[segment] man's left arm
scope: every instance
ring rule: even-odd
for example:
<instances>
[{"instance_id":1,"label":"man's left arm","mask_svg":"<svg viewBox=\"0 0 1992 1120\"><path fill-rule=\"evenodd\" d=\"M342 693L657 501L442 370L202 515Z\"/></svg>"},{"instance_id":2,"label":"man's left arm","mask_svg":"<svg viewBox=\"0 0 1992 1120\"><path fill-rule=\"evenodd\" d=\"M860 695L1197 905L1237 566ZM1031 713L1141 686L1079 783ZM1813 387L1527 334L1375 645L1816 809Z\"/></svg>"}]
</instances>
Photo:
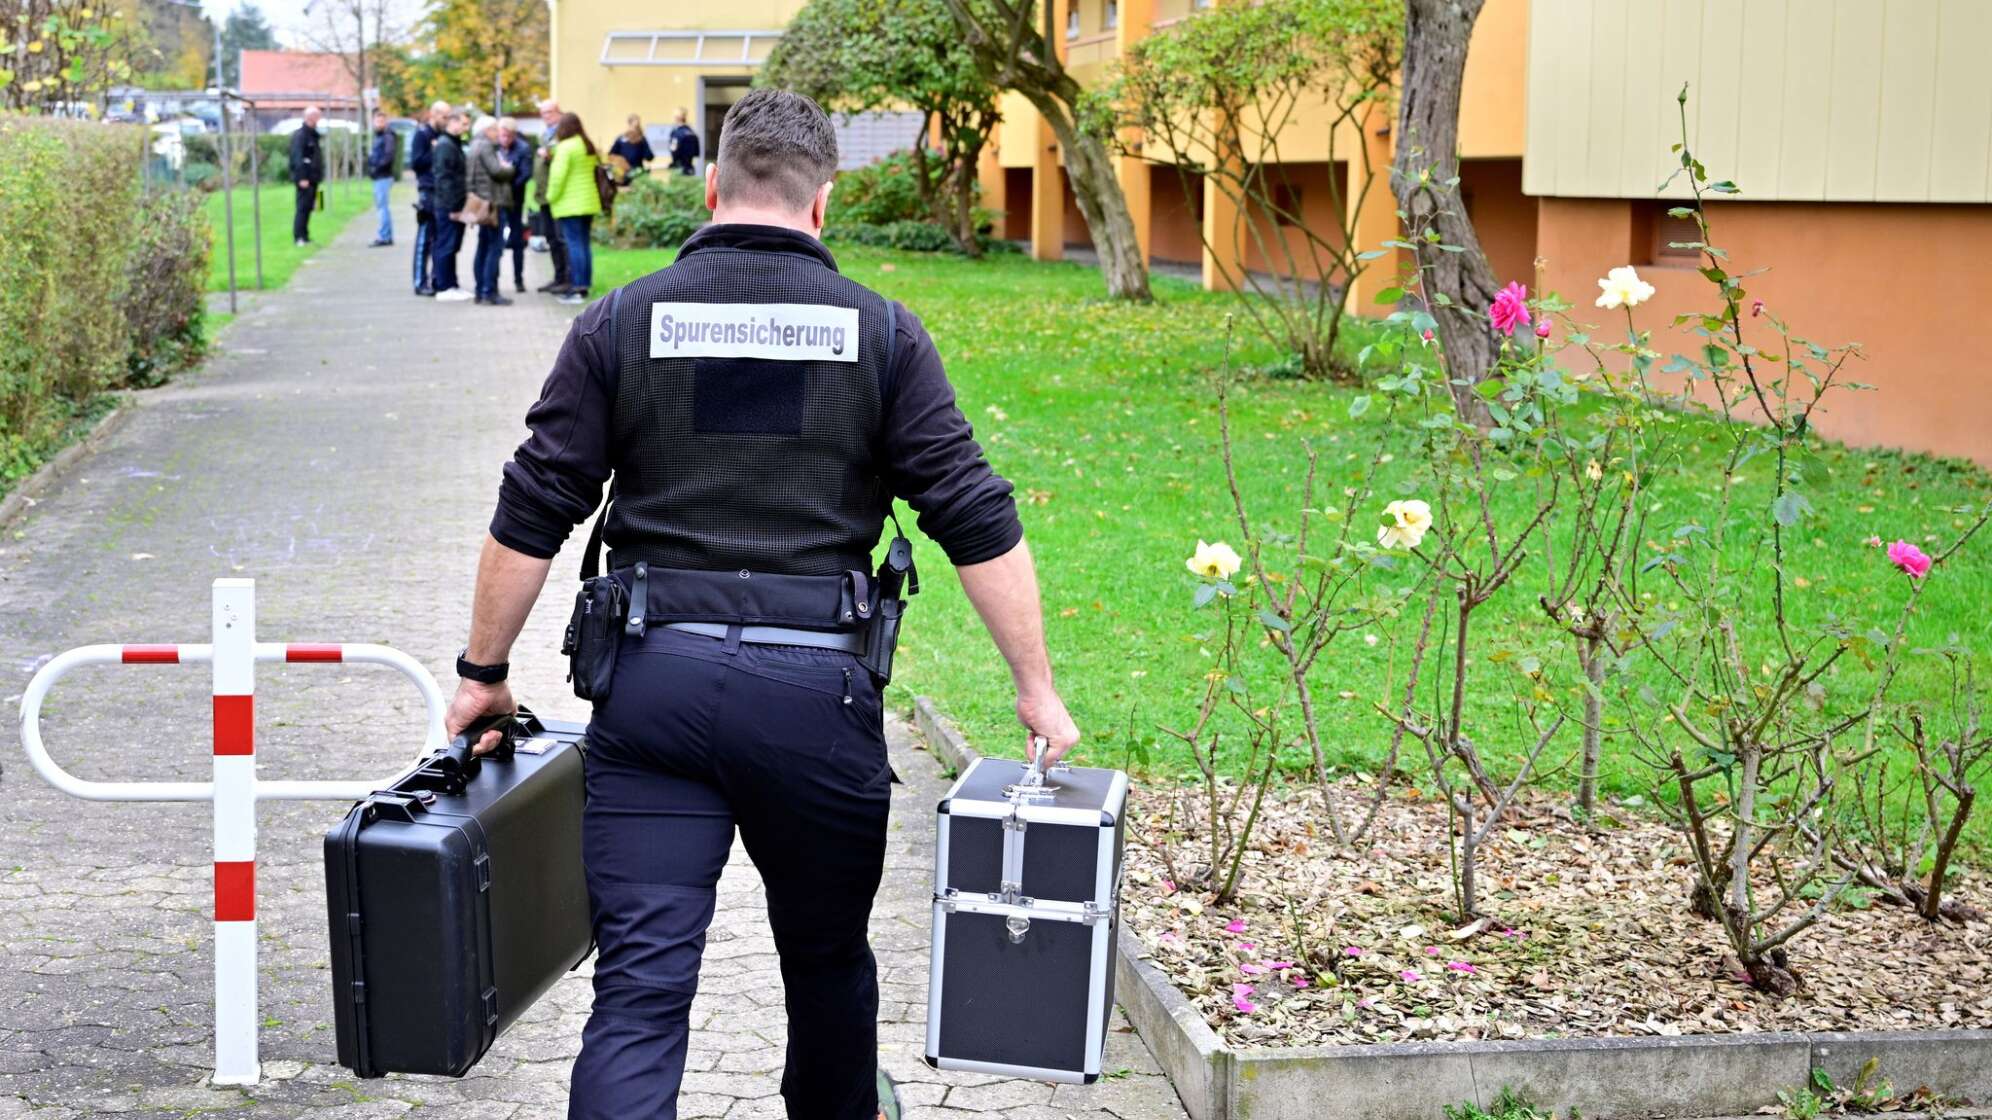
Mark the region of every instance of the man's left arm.
<instances>
[{"instance_id":1,"label":"man's left arm","mask_svg":"<svg viewBox=\"0 0 1992 1120\"><path fill-rule=\"evenodd\" d=\"M608 328L613 297L597 303L576 320L538 400L526 416L530 434L504 469L497 506L480 555L465 660L484 666L505 665L546 580L552 559L573 529L596 508L612 469L609 441L612 398L613 347ZM462 679L445 719L446 733L453 736L481 716L514 710L516 706L507 683L486 684ZM480 753L497 746L495 731L478 744Z\"/></svg>"}]
</instances>

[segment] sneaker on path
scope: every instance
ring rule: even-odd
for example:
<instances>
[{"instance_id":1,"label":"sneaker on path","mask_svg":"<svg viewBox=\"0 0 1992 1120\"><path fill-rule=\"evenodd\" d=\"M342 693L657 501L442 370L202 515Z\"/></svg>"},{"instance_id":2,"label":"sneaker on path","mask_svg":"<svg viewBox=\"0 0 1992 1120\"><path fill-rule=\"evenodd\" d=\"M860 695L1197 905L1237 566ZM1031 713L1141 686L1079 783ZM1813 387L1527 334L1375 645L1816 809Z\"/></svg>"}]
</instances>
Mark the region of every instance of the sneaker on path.
<instances>
[{"instance_id":1,"label":"sneaker on path","mask_svg":"<svg viewBox=\"0 0 1992 1120\"><path fill-rule=\"evenodd\" d=\"M437 292L434 298L439 302L460 302L474 298L470 291L460 288L453 288Z\"/></svg>"},{"instance_id":2,"label":"sneaker on path","mask_svg":"<svg viewBox=\"0 0 1992 1120\"><path fill-rule=\"evenodd\" d=\"M571 289L559 297L558 302L567 305L584 305L589 302L585 293Z\"/></svg>"}]
</instances>

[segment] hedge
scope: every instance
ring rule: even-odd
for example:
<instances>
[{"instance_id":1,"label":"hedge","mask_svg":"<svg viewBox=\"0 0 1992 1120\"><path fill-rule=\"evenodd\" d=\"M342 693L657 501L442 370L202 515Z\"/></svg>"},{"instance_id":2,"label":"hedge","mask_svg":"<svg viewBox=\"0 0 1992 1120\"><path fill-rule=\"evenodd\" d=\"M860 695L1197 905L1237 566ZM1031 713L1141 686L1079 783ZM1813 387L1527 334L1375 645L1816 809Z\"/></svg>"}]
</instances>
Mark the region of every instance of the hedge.
<instances>
[{"instance_id":1,"label":"hedge","mask_svg":"<svg viewBox=\"0 0 1992 1120\"><path fill-rule=\"evenodd\" d=\"M100 395L110 389L155 384L198 358L204 350L202 323L209 237L194 198L145 191L142 171L149 136L139 128L40 118L0 117L0 486L29 472Z\"/></svg>"},{"instance_id":2,"label":"hedge","mask_svg":"<svg viewBox=\"0 0 1992 1120\"><path fill-rule=\"evenodd\" d=\"M212 178L210 189L219 189L220 137L213 133L196 133L183 138L189 183ZM262 133L255 135L257 153L256 168L258 179L264 183L281 183L289 180L289 154L290 136ZM357 167L364 154L364 146L358 135L340 130L329 130L321 134L321 149L328 171L344 166ZM239 184L247 180L250 165L249 152L242 133L230 136L230 170L233 181Z\"/></svg>"}]
</instances>

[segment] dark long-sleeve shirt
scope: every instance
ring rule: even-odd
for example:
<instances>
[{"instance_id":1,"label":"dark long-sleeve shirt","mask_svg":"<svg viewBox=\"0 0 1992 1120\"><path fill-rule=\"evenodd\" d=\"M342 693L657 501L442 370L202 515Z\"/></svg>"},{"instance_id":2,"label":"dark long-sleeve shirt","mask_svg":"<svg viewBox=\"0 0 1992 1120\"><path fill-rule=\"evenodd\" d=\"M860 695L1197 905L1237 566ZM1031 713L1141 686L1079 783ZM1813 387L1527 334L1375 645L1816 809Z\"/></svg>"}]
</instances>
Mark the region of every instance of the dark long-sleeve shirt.
<instances>
[{"instance_id":1,"label":"dark long-sleeve shirt","mask_svg":"<svg viewBox=\"0 0 1992 1120\"><path fill-rule=\"evenodd\" d=\"M895 310L895 334L881 389L883 420L878 459L888 491L918 512L918 525L958 565L983 562L1008 552L1023 536L1010 485L989 466L955 397L933 342L916 316L899 304ZM527 413L529 436L506 467L490 532L501 544L532 557L551 558L572 530L596 508L617 461L611 426L618 375L610 312L615 293L586 309L574 322L536 404ZM834 257L813 237L794 231L762 226L711 225L684 242L679 258L710 247L807 254L835 269ZM642 308L627 308L620 314L644 314Z\"/></svg>"},{"instance_id":2,"label":"dark long-sleeve shirt","mask_svg":"<svg viewBox=\"0 0 1992 1120\"><path fill-rule=\"evenodd\" d=\"M416 129L411 142L409 165L415 175L418 186L423 190L433 189L432 165L433 149L438 132L428 124L423 124Z\"/></svg>"}]
</instances>

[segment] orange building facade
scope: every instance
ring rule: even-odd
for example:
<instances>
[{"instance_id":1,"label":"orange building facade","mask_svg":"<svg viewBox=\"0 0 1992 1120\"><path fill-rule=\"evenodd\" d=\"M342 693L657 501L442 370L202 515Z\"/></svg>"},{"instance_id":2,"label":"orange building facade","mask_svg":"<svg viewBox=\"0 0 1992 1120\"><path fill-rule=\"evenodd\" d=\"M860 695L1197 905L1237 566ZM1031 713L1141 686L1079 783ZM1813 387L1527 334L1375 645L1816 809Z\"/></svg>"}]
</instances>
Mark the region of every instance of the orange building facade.
<instances>
[{"instance_id":1,"label":"orange building facade","mask_svg":"<svg viewBox=\"0 0 1992 1120\"><path fill-rule=\"evenodd\" d=\"M1689 86L1688 129L1694 149L1715 178L1736 180L1742 193L1712 207L1713 240L1731 253L1732 271L1767 270L1746 283L1796 333L1827 346L1859 341L1862 355L1847 374L1879 391L1843 394L1819 421L1825 434L1850 443L1916 449L1992 464L1992 394L1962 390L1992 346L1992 317L1978 312L1992 291L1992 105L1992 4L1957 0L1487 0L1470 49L1461 120L1461 196L1497 276L1562 294L1580 321L1605 321L1593 304L1598 277L1632 263L1658 292L1638 313L1662 351L1692 345L1670 334L1675 313L1708 308L1712 290L1670 241L1692 240L1665 211L1686 194L1678 184L1663 191L1679 130L1677 93ZM999 231L1048 261L1089 243L1049 130L1026 102L1013 94L983 167L984 204L1001 213ZM1277 271L1282 265L1217 232L1238 224L1221 193L1155 161L1123 156L1119 171L1145 252L1153 261L1199 265L1207 287L1221 287L1242 268ZM1326 124L1300 112L1279 144L1303 214L1332 228L1331 198L1361 199L1353 224L1363 248L1396 236L1395 206L1384 180L1392 153L1388 119L1336 138L1330 163ZM1205 0L1053 0L1067 66L1083 82L1101 79L1122 50L1195 14ZM1350 307L1366 313L1398 268L1385 256L1347 287ZM1376 182L1363 192L1358 146L1366 145Z\"/></svg>"}]
</instances>

